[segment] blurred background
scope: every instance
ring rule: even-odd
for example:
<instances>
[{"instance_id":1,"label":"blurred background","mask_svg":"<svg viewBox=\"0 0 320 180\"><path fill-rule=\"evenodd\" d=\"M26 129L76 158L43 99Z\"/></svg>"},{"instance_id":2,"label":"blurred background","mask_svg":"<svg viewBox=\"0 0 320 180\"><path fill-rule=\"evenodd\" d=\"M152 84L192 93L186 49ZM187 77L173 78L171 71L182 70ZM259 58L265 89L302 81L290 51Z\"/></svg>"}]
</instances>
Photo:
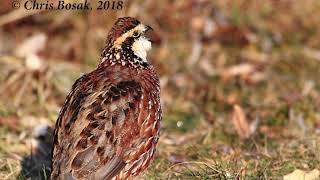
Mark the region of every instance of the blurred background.
<instances>
[{"instance_id":1,"label":"blurred background","mask_svg":"<svg viewBox=\"0 0 320 180\"><path fill-rule=\"evenodd\" d=\"M161 96L163 109L162 132L155 161L142 178L147 179L232 179L240 178L255 179L276 179L293 174L294 170L301 169L300 173L310 174L319 177L320 163L320 13L320 1L276 0L263 1L247 0L197 0L183 1L171 0L155 1L149 0L123 1L123 8L119 10L68 11L64 10L26 10L22 7L16 9L12 8L13 0L1 0L0 5L0 179L48 179L50 170L51 133L63 101L75 80L85 73L92 71L97 65L108 31L118 17L131 16L153 27L159 37L148 57L160 76L162 92ZM97 7L97 1L91 1L93 7ZM66 3L82 1L65 0Z\"/></svg>"}]
</instances>

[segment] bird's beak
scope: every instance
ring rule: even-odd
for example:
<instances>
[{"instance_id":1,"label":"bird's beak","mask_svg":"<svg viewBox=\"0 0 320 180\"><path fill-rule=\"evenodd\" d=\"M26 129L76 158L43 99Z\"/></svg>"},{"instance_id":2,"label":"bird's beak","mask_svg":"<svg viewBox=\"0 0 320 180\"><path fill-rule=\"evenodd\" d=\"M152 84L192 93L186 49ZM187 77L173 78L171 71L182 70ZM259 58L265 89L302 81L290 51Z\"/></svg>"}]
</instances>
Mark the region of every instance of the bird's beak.
<instances>
[{"instance_id":1,"label":"bird's beak","mask_svg":"<svg viewBox=\"0 0 320 180\"><path fill-rule=\"evenodd\" d=\"M146 28L145 33L145 37L151 41L152 43L159 44L161 43L161 40L159 34L153 30L153 28L147 25L145 25Z\"/></svg>"},{"instance_id":2,"label":"bird's beak","mask_svg":"<svg viewBox=\"0 0 320 180\"><path fill-rule=\"evenodd\" d=\"M145 32L152 31L153 31L153 28L147 25L145 25L145 29L146 28Z\"/></svg>"},{"instance_id":3,"label":"bird's beak","mask_svg":"<svg viewBox=\"0 0 320 180\"><path fill-rule=\"evenodd\" d=\"M153 42L153 34L154 34L153 30L150 26L146 25L145 26L144 36L152 42Z\"/></svg>"}]
</instances>

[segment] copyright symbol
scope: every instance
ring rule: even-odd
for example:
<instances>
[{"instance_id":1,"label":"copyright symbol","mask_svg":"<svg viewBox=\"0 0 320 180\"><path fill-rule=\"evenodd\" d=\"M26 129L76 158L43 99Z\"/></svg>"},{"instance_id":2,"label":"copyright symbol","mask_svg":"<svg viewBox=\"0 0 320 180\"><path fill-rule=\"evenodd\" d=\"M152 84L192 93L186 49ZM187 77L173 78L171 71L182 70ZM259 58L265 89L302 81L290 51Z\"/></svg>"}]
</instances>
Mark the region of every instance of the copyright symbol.
<instances>
[{"instance_id":1,"label":"copyright symbol","mask_svg":"<svg viewBox=\"0 0 320 180\"><path fill-rule=\"evenodd\" d=\"M16 1L14 1L12 2L12 6L14 9L18 9L20 6L20 2Z\"/></svg>"}]
</instances>

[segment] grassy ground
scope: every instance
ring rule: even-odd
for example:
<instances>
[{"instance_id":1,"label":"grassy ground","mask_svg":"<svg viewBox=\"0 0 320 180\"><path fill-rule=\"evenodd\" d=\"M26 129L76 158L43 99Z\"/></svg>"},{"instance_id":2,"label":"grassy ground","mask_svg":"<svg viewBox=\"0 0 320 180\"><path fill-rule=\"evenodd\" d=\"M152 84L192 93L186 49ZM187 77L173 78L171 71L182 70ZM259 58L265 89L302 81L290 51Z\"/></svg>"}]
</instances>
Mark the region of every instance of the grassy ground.
<instances>
[{"instance_id":1,"label":"grassy ground","mask_svg":"<svg viewBox=\"0 0 320 180\"><path fill-rule=\"evenodd\" d=\"M161 78L163 110L162 133L155 161L150 169L143 177L147 179L279 179L297 169L307 170L320 169L320 46L319 0L311 0L306 2L298 1L219 1L163 1L159 2L145 1L126 2L124 10L115 13L94 11L90 13L73 12L41 12L0 26L0 106L0 179L45 179L48 175L48 158L50 136L45 135L46 125L53 126L60 108L74 80L95 67L108 30L117 16L135 16L151 25L157 32L161 40L154 47L149 56ZM34 46L40 46L39 33L44 33L47 40L43 49L35 53L40 59L40 65L31 62L25 56L19 57L18 50L29 36L39 36ZM233 122L233 107L236 103L245 113L245 122L249 123L248 136L244 137ZM9 4L0 8L3 17L12 8Z\"/></svg>"}]
</instances>

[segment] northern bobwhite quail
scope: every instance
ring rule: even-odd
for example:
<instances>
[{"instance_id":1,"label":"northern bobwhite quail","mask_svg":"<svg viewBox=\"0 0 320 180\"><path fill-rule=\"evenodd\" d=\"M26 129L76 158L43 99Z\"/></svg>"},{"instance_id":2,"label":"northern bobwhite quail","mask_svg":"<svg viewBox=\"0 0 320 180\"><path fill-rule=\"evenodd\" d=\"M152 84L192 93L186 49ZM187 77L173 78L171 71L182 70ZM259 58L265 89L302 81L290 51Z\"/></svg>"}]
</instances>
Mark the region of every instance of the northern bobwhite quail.
<instances>
[{"instance_id":1,"label":"northern bobwhite quail","mask_svg":"<svg viewBox=\"0 0 320 180\"><path fill-rule=\"evenodd\" d=\"M136 18L124 17L117 20L110 31L107 38L107 44L102 53L100 63L94 71L84 75L76 81L66 99L58 117L54 134L54 143L52 153L52 170L51 179L62 179L66 180L77 179L104 180L109 179L131 179L138 175L148 167L153 160L159 136L161 114L159 80L152 65L146 60L146 53L151 47L151 42L147 35L152 28L140 23Z\"/></svg>"}]
</instances>

